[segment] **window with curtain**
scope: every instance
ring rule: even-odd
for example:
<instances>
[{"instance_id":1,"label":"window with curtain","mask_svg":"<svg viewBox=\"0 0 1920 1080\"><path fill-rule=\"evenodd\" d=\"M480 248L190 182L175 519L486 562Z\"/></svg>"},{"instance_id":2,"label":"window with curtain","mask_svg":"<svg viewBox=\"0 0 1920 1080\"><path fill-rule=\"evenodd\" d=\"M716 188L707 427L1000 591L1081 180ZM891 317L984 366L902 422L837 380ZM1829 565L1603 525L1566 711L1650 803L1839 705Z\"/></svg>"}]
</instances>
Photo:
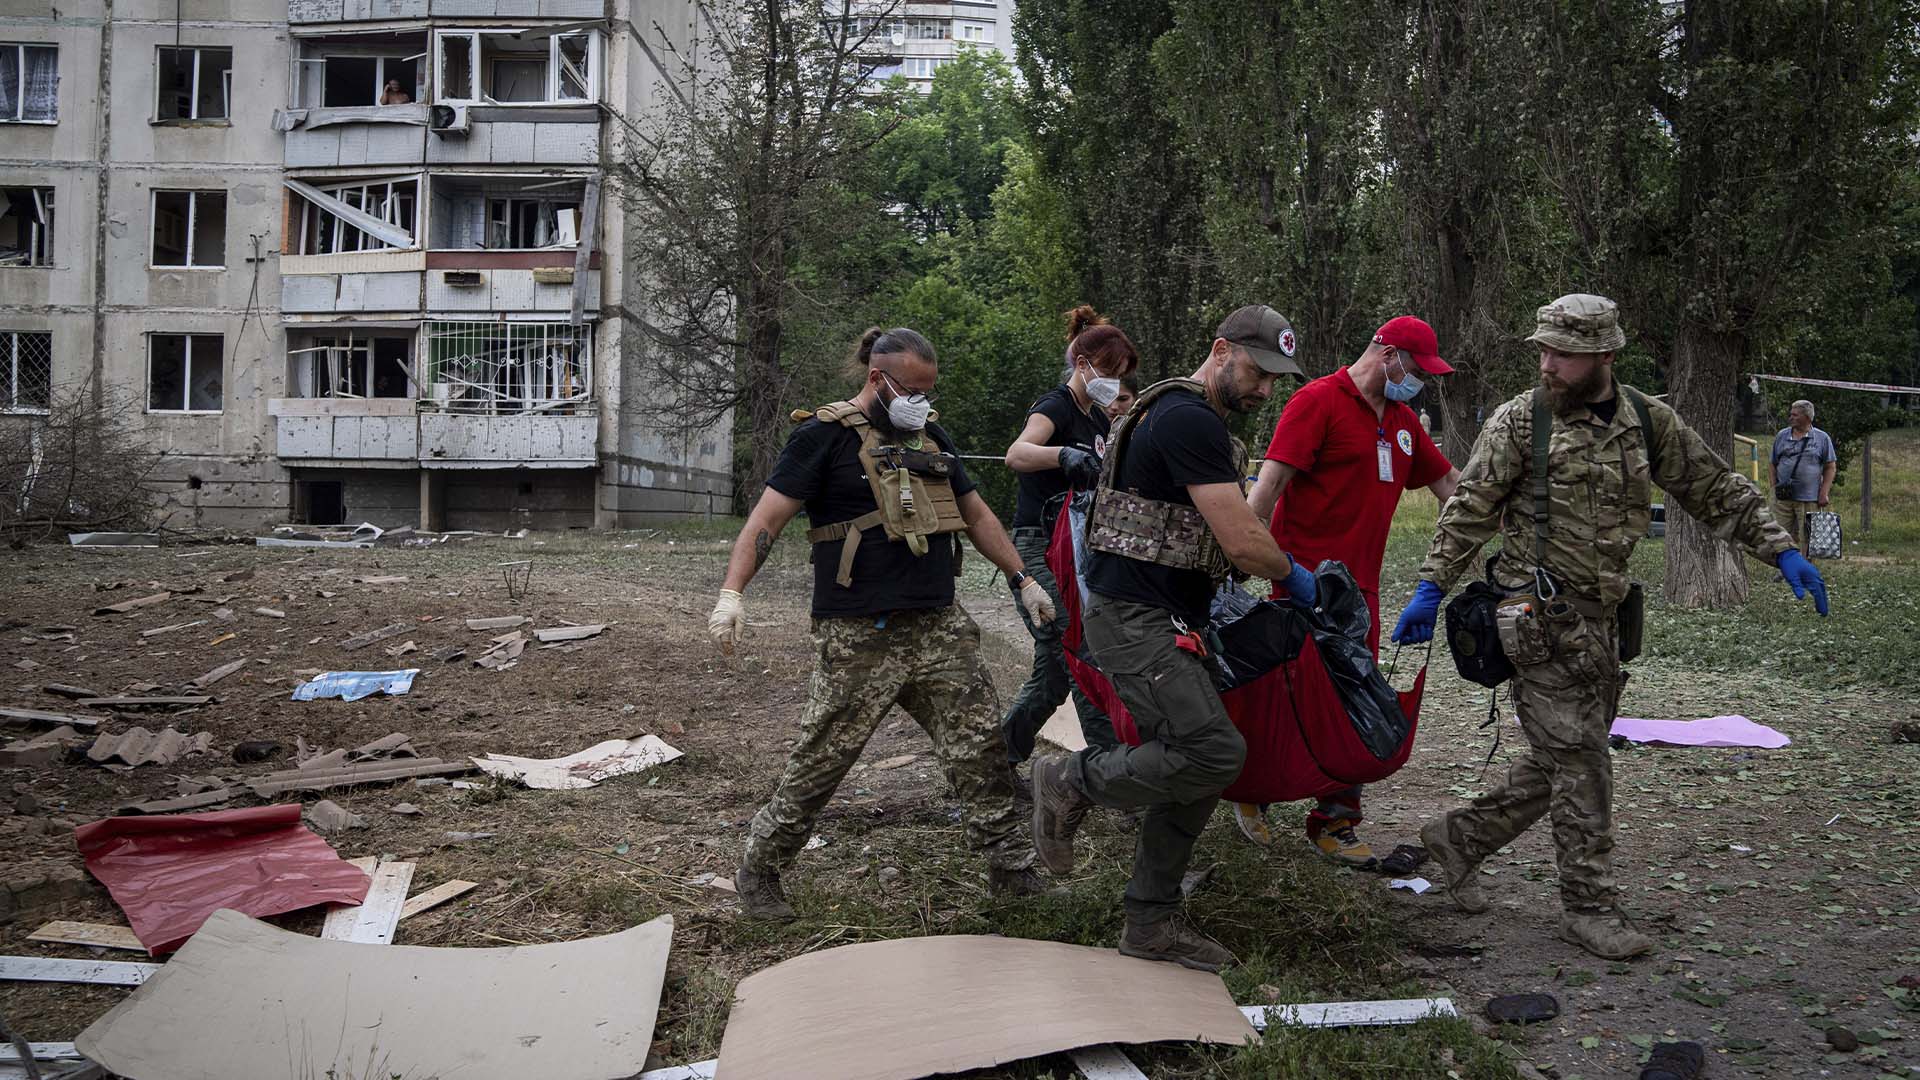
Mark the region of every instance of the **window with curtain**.
<instances>
[{"instance_id":1,"label":"window with curtain","mask_svg":"<svg viewBox=\"0 0 1920 1080\"><path fill-rule=\"evenodd\" d=\"M58 46L17 43L0 43L0 122L52 123L57 121Z\"/></svg>"}]
</instances>

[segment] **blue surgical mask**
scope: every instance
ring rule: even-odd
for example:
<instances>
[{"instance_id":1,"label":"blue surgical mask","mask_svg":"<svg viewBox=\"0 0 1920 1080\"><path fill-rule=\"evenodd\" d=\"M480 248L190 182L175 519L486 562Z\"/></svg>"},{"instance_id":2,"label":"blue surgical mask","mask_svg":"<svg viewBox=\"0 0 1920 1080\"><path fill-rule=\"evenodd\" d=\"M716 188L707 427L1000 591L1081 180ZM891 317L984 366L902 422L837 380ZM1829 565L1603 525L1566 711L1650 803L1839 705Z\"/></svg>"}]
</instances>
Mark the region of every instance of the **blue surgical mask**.
<instances>
[{"instance_id":1,"label":"blue surgical mask","mask_svg":"<svg viewBox=\"0 0 1920 1080\"><path fill-rule=\"evenodd\" d=\"M1402 381L1397 383L1389 381L1384 388L1385 397L1391 401L1404 403L1412 400L1422 391L1424 383L1408 371L1403 377Z\"/></svg>"}]
</instances>

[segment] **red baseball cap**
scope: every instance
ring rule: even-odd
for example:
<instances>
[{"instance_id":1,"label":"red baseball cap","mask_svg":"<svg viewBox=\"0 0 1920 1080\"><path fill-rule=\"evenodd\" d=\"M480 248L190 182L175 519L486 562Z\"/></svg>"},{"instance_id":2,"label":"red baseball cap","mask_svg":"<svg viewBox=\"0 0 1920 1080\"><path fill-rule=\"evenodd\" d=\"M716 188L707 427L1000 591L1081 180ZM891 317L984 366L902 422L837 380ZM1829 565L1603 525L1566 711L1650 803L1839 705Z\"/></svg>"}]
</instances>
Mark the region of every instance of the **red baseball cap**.
<instances>
[{"instance_id":1,"label":"red baseball cap","mask_svg":"<svg viewBox=\"0 0 1920 1080\"><path fill-rule=\"evenodd\" d=\"M1379 328L1372 341L1404 350L1409 353L1421 371L1433 375L1453 374L1454 369L1438 356L1436 332L1427 322L1415 316L1400 316L1392 319Z\"/></svg>"}]
</instances>

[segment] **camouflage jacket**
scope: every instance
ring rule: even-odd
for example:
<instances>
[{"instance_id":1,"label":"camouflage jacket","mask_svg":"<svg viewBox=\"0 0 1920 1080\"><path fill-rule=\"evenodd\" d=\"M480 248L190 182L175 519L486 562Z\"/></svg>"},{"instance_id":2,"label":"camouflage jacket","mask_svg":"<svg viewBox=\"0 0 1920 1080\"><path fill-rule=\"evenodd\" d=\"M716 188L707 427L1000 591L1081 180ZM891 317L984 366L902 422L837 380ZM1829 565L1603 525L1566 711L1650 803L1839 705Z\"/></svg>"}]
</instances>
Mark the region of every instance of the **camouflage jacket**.
<instances>
[{"instance_id":1,"label":"camouflage jacket","mask_svg":"<svg viewBox=\"0 0 1920 1080\"><path fill-rule=\"evenodd\" d=\"M1637 412L1623 399L1611 423L1604 424L1586 408L1555 420L1549 448L1551 502L1546 567L1576 594L1613 605L1627 595L1629 555L1650 524L1654 484L1695 519L1769 564L1793 543L1773 518L1763 495L1714 451L1662 401L1647 399L1659 469L1653 476ZM1526 392L1499 407L1479 436L1456 493L1440 513L1436 535L1419 575L1449 591L1472 563L1481 546L1498 531L1504 542L1495 577L1508 587L1522 587L1531 579L1536 549L1530 476L1532 471L1532 393Z\"/></svg>"}]
</instances>

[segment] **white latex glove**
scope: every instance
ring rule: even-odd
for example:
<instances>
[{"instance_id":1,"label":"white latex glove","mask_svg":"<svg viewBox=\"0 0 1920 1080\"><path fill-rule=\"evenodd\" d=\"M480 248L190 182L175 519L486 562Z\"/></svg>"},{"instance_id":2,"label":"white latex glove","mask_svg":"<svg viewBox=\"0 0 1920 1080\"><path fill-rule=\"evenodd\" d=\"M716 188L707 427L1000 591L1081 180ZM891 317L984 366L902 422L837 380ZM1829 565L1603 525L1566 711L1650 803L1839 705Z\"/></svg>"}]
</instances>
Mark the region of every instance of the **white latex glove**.
<instances>
[{"instance_id":1,"label":"white latex glove","mask_svg":"<svg viewBox=\"0 0 1920 1080\"><path fill-rule=\"evenodd\" d=\"M1039 624L1047 624L1055 619L1056 613L1053 603L1039 582L1030 576L1021 586L1019 593L1019 601L1032 619Z\"/></svg>"},{"instance_id":2,"label":"white latex glove","mask_svg":"<svg viewBox=\"0 0 1920 1080\"><path fill-rule=\"evenodd\" d=\"M724 655L732 655L745 627L743 596L739 591L722 589L715 607L709 617L708 624L709 634Z\"/></svg>"}]
</instances>

